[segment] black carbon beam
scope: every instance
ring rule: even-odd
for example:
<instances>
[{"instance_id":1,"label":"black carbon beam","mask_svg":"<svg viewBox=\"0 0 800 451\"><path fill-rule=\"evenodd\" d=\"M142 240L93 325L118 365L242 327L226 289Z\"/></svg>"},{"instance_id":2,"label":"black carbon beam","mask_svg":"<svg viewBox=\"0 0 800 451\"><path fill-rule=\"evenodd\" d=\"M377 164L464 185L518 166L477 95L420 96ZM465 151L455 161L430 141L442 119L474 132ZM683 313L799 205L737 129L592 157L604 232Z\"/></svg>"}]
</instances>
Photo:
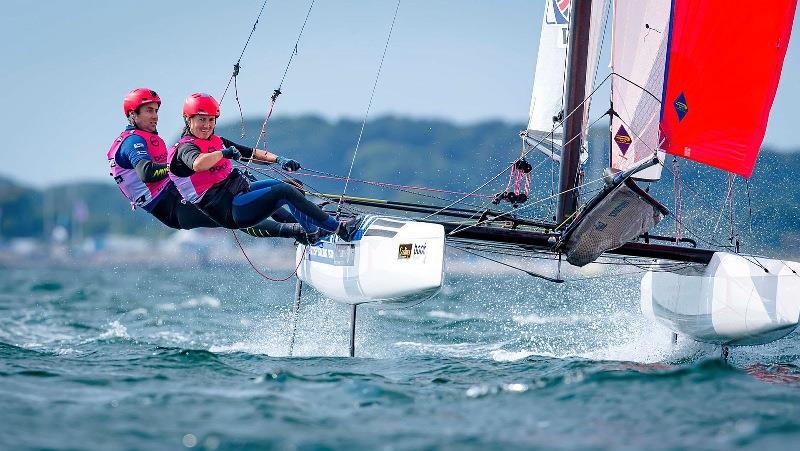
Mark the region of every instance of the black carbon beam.
<instances>
[{"instance_id":1,"label":"black carbon beam","mask_svg":"<svg viewBox=\"0 0 800 451\"><path fill-rule=\"evenodd\" d=\"M502 212L490 212L490 216L496 217L499 222L509 221L521 225L540 228L545 231L535 231L487 226L471 226L428 218L424 221L444 225L446 235L454 238L469 239L488 242L515 244L537 250L551 251L561 234L546 232L555 228L556 224L518 218L506 217ZM629 242L621 247L607 252L611 254L638 257L652 258L683 262L707 264L711 259L715 251L691 247L633 242ZM350 204L399 211L433 214L440 216L477 219L482 214L475 210L447 208L427 205L345 196L344 201ZM321 197L339 199L336 195L322 195ZM653 238L664 240L669 237L653 236ZM646 240L652 237L645 235Z\"/></svg>"},{"instance_id":2,"label":"black carbon beam","mask_svg":"<svg viewBox=\"0 0 800 451\"><path fill-rule=\"evenodd\" d=\"M468 239L489 242L515 244L538 250L552 250L558 235L532 231L505 229L493 227L466 227L462 224L434 221L426 221L443 225L446 235L453 238ZM698 263L705 264L709 263L714 253L713 250L676 246L630 242L619 248L606 252L610 254L660 259L682 262Z\"/></svg>"},{"instance_id":3,"label":"black carbon beam","mask_svg":"<svg viewBox=\"0 0 800 451\"><path fill-rule=\"evenodd\" d=\"M448 217L453 217L478 220L489 222L493 221L510 222L518 225L534 227L545 229L554 229L556 224L524 218L516 218L511 213L489 210L481 211L470 209L419 204L378 199L345 196L343 201L348 204L417 213ZM340 196L320 193L319 197L331 200L338 200Z\"/></svg>"}]
</instances>

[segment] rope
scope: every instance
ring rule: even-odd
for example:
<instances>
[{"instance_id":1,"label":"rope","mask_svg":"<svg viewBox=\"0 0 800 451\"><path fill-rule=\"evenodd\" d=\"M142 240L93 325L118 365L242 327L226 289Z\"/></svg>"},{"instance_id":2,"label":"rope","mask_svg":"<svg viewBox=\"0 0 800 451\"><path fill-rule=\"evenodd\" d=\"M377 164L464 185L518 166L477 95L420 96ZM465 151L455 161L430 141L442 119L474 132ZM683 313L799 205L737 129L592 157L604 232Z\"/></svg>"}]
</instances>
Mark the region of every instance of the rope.
<instances>
[{"instance_id":1,"label":"rope","mask_svg":"<svg viewBox=\"0 0 800 451\"><path fill-rule=\"evenodd\" d=\"M362 138L366 122L371 108L384 61L387 53L393 30L397 17L401 1L402 0L398 0L396 6L393 19L390 28L373 86L368 105L362 122L361 127L348 173L344 188L338 203L337 212L341 210L342 202L346 193L349 182Z\"/></svg>"},{"instance_id":2,"label":"rope","mask_svg":"<svg viewBox=\"0 0 800 451\"><path fill-rule=\"evenodd\" d=\"M474 197L489 199L493 199L496 196L476 194L471 194L463 192L446 190L442 189L409 185L396 184L343 177L332 174L306 168L303 168L307 173L298 172L297 175L344 181L350 181L372 185L392 189L404 189L425 191L457 195L467 195Z\"/></svg>"},{"instance_id":3,"label":"rope","mask_svg":"<svg viewBox=\"0 0 800 451\"><path fill-rule=\"evenodd\" d=\"M543 279L551 282L558 283L563 283L564 280L547 276L527 270L523 268L519 267L476 253L460 247L451 245L446 245L452 248L460 250L465 253L497 263L504 266L526 273L530 276Z\"/></svg>"},{"instance_id":4,"label":"rope","mask_svg":"<svg viewBox=\"0 0 800 451\"><path fill-rule=\"evenodd\" d=\"M589 95L557 124L551 129L551 134L555 132L562 125L564 120L568 118L573 114L598 91L599 88L609 80L610 73ZM481 185L470 192L471 195L479 191L494 181L511 168L508 167L489 179ZM426 219L456 205L467 198L465 196L445 206L438 211L431 214L424 219ZM522 157L524 157L532 150L544 142L547 136L543 136L539 141L535 143L526 150L522 152ZM563 144L564 146L570 143L575 139L583 135L583 129L581 132ZM587 129L599 121L602 116L590 124L585 128ZM566 192L570 190L565 190Z\"/></svg>"},{"instance_id":5,"label":"rope","mask_svg":"<svg viewBox=\"0 0 800 451\"><path fill-rule=\"evenodd\" d=\"M682 237L682 233L681 224L683 220L683 205L682 182L680 171L680 166L677 157L673 157L672 165L673 171L674 210L674 214L677 220L674 221L675 227L675 242L678 243Z\"/></svg>"},{"instance_id":6,"label":"rope","mask_svg":"<svg viewBox=\"0 0 800 451\"><path fill-rule=\"evenodd\" d=\"M235 95L240 115L241 138L245 137L245 129L242 106L239 98L237 78L240 72L242 59L256 29L264 10L268 0L264 0L254 23L237 61L234 65L233 71L224 91L220 98L219 104L221 106L232 81L234 85ZM290 66L294 57L298 52L298 46L312 9L316 0L312 0L309 8L290 57L280 82L279 88L274 91L271 97L271 104L254 149L257 148L259 142L265 132L267 123L272 114L277 97L281 94L281 88L286 77ZM253 263L245 251L234 230L230 230L242 254L256 273L268 280L275 282L285 281L296 275L300 265L305 257L307 251L306 247L300 261L291 274L284 278L273 278L261 272ZM250 168L251 159L243 164L246 173Z\"/></svg>"},{"instance_id":7,"label":"rope","mask_svg":"<svg viewBox=\"0 0 800 451\"><path fill-rule=\"evenodd\" d=\"M308 247L306 246L300 260L292 273L287 276L283 278L273 278L261 272L254 264L246 253L235 231L236 230L231 230L233 236L242 254L255 272L263 278L270 281L275 282L281 282L286 281L295 276L306 255Z\"/></svg>"},{"instance_id":8,"label":"rope","mask_svg":"<svg viewBox=\"0 0 800 451\"><path fill-rule=\"evenodd\" d=\"M507 212L492 219L493 220L531 207L547 200L561 195L563 193L557 193L530 203L528 205L513 208ZM594 183L604 180L602 176L600 178L584 183L563 191L564 194L573 190L577 190ZM448 205L421 219L423 220L432 217L457 204L467 197L463 197L457 201ZM447 235L452 235L460 231L487 223L489 221L480 221L470 226L455 229ZM470 193L470 195L481 189L496 179L505 172L509 168L499 173L491 179ZM601 116L586 127L587 130L601 119L604 116ZM584 134L582 131L573 139ZM488 208L488 203L482 207L483 208ZM541 165L536 165L535 169ZM531 150L530 148L526 153Z\"/></svg>"},{"instance_id":9,"label":"rope","mask_svg":"<svg viewBox=\"0 0 800 451\"><path fill-rule=\"evenodd\" d=\"M219 103L221 106L227 92L232 81L235 83L235 79L238 75L241 67L241 61L255 31L258 23L268 1L269 0L265 0L262 4L256 19L253 25L249 35L243 47L239 57L237 61L234 65L234 68L231 76L222 95L221 95ZM237 101L238 99L238 92L237 94Z\"/></svg>"},{"instance_id":10,"label":"rope","mask_svg":"<svg viewBox=\"0 0 800 451\"><path fill-rule=\"evenodd\" d=\"M307 24L316 0L312 0L309 7L303 23L299 32L288 61L285 68L281 79L278 88L274 90L270 98L270 106L262 126L254 148L257 148L260 143L262 138L264 138L264 145L266 150L266 131L268 122L270 119L272 114L278 97L282 92L282 87L294 58L298 53L299 44Z\"/></svg>"},{"instance_id":11,"label":"rope","mask_svg":"<svg viewBox=\"0 0 800 451\"><path fill-rule=\"evenodd\" d=\"M736 252L739 253L740 247L740 243L735 233L735 222L734 201L735 201L733 189L736 175L729 173L728 178L729 190L731 194L729 204L729 241L735 245Z\"/></svg>"}]
</instances>

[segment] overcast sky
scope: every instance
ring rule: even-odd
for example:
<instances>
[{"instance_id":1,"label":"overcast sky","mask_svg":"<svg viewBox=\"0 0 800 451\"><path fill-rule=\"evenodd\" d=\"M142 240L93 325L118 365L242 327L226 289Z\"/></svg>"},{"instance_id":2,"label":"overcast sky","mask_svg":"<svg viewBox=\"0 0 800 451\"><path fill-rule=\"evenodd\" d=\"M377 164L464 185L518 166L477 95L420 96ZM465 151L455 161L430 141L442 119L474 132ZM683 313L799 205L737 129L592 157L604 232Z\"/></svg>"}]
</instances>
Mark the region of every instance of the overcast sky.
<instances>
[{"instance_id":1,"label":"overcast sky","mask_svg":"<svg viewBox=\"0 0 800 451\"><path fill-rule=\"evenodd\" d=\"M121 98L133 87L146 86L157 90L163 101L159 131L169 143L181 127L180 109L185 95L198 90L220 96L263 0L213 1L40 1L4 0L0 21L2 104L0 119L6 140L1 174L39 187L72 180L108 179L105 152L126 123L121 111ZM495 118L517 123L526 122L543 5L540 0L477 1L403 0L375 99L371 116L393 114L415 117L439 117L466 123ZM395 0L317 0L275 112L276 116L317 113L329 118L362 118L395 7ZM263 116L271 92L278 85L310 2L302 0L270 0L243 60L239 88L245 114ZM799 147L797 109L800 102L800 37L794 35L768 129L766 143L784 149ZM223 120L239 120L231 94L223 104ZM754 8L754 18L765 9Z\"/></svg>"}]
</instances>

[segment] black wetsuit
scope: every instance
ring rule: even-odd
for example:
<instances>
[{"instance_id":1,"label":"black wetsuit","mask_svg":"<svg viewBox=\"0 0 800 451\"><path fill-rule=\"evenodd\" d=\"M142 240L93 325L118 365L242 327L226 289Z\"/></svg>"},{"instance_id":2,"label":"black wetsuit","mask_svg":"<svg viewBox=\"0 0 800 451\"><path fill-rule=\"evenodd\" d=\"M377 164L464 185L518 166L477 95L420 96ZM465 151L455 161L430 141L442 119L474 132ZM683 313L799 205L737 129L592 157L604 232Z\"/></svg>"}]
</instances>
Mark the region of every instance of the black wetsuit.
<instances>
[{"instance_id":1,"label":"black wetsuit","mask_svg":"<svg viewBox=\"0 0 800 451\"><path fill-rule=\"evenodd\" d=\"M338 222L315 204L306 199L303 193L292 185L276 180L267 180L251 183L234 168L229 176L209 189L197 204L199 208L223 226L229 228L248 228L260 223L285 206L289 209L293 217L307 233L315 232L318 227L333 232L338 228ZM171 173L179 177L189 177L195 173L192 169L195 160L201 153L198 146L189 141L179 146L170 164ZM244 158L251 158L254 150L221 137L225 146L235 146Z\"/></svg>"}]
</instances>

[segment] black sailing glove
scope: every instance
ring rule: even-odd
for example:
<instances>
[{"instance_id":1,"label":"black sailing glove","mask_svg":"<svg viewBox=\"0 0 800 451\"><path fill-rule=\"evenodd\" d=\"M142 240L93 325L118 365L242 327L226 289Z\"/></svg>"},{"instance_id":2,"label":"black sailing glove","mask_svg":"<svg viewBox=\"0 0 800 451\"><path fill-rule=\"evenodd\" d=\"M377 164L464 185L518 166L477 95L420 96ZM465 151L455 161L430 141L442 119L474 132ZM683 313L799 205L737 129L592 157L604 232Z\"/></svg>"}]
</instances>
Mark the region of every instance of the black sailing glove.
<instances>
[{"instance_id":1,"label":"black sailing glove","mask_svg":"<svg viewBox=\"0 0 800 451\"><path fill-rule=\"evenodd\" d=\"M292 159L287 158L278 156L276 158L276 163L281 165L282 169L285 171L293 172L298 170L302 167L298 162Z\"/></svg>"},{"instance_id":2,"label":"black sailing glove","mask_svg":"<svg viewBox=\"0 0 800 451\"><path fill-rule=\"evenodd\" d=\"M239 160L242 156L240 152L237 148L233 146L229 146L229 147L222 149L222 153L223 157L233 160Z\"/></svg>"}]
</instances>

